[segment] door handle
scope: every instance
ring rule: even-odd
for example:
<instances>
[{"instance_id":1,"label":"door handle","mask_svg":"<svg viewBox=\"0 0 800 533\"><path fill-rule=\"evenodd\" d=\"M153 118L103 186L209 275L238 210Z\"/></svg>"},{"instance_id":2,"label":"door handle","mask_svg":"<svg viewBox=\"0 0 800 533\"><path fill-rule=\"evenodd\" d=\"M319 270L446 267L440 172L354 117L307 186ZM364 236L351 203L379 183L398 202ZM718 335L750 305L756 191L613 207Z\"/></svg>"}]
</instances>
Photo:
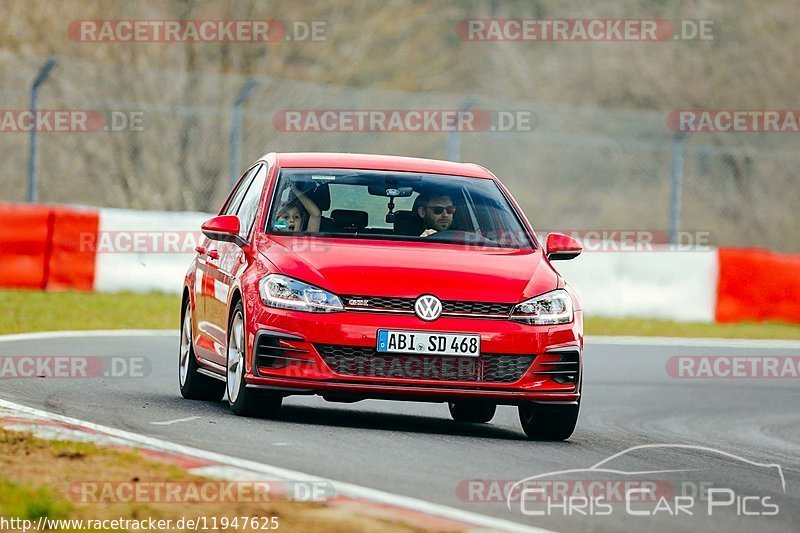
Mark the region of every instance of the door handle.
<instances>
[{"instance_id":1,"label":"door handle","mask_svg":"<svg viewBox=\"0 0 800 533\"><path fill-rule=\"evenodd\" d=\"M212 259L217 259L219 258L219 254L217 250L209 250L207 253L208 257Z\"/></svg>"}]
</instances>

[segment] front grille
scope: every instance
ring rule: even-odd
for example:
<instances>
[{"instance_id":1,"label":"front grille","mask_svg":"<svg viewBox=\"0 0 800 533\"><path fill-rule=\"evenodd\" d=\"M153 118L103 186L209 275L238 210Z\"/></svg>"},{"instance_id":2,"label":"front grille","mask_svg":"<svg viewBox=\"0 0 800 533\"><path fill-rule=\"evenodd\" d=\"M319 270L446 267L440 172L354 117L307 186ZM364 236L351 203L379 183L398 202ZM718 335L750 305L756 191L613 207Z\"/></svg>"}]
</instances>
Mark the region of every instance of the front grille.
<instances>
[{"instance_id":1,"label":"front grille","mask_svg":"<svg viewBox=\"0 0 800 533\"><path fill-rule=\"evenodd\" d=\"M413 313L415 298L385 297L348 296L341 296L341 299L347 307L351 306L361 308L365 310L406 310ZM348 304L350 300L368 301L368 305L356 305Z\"/></svg>"},{"instance_id":2,"label":"front grille","mask_svg":"<svg viewBox=\"0 0 800 533\"><path fill-rule=\"evenodd\" d=\"M443 301L443 313L458 313L475 314L510 315L513 305L508 304L502 304L475 302L453 301Z\"/></svg>"},{"instance_id":3,"label":"front grille","mask_svg":"<svg viewBox=\"0 0 800 533\"><path fill-rule=\"evenodd\" d=\"M479 357L463 357L432 355L414 355L378 353L372 348L368 348L334 345L316 345L315 347L329 367L337 374L351 376L449 381L507 383L517 382L533 363L534 356L526 355L484 354Z\"/></svg>"},{"instance_id":4,"label":"front grille","mask_svg":"<svg viewBox=\"0 0 800 533\"><path fill-rule=\"evenodd\" d=\"M401 311L410 314L414 314L414 304L417 298L357 296L340 296L347 310L360 311ZM515 304L457 301L442 301L442 315L490 315L496 318L508 318ZM356 302L351 303L351 299Z\"/></svg>"}]
</instances>

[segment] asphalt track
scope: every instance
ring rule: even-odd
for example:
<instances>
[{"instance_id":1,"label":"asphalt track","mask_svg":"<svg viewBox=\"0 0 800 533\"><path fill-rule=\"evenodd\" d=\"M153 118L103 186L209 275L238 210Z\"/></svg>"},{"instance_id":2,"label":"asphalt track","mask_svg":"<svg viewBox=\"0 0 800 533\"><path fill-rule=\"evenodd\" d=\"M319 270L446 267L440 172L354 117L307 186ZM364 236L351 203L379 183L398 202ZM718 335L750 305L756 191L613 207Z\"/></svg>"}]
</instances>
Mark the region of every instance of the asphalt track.
<instances>
[{"instance_id":1,"label":"asphalt track","mask_svg":"<svg viewBox=\"0 0 800 533\"><path fill-rule=\"evenodd\" d=\"M28 406L174 442L558 531L676 531L797 531L800 520L800 379L675 379L665 370L668 358L679 355L716 355L733 356L800 355L800 346L736 347L709 345L643 345L630 342L586 344L584 359L584 397L577 431L567 443L531 443L523 437L514 407L500 407L491 425L452 422L443 404L372 401L336 405L315 397L291 397L285 401L281 420L248 419L232 416L225 403L207 403L182 400L177 389L177 334L169 336L130 336L0 339L0 356L58 355L145 358L148 368L145 377L74 379L0 379L0 398ZM651 502L614 503L612 510L582 507L582 512L555 505L543 516L526 516L519 503L480 502L501 484L468 485L468 480L498 480L503 483L543 474L546 480L572 479L585 488L587 480L601 480L606 488L615 480L640 480L674 488L654 516L633 516L630 511L651 513L658 508ZM688 511L675 516L673 495L692 494L692 487L733 489L714 498L733 498L732 504L713 507L709 517L707 498L696 497ZM664 447L633 450L603 466L622 473L547 474L561 470L587 468L629 448L649 444L675 444L699 447ZM774 512L776 503L779 511L771 516L744 516L745 512ZM532 503L525 510L542 511L544 507ZM614 500L614 493L600 493Z\"/></svg>"}]
</instances>

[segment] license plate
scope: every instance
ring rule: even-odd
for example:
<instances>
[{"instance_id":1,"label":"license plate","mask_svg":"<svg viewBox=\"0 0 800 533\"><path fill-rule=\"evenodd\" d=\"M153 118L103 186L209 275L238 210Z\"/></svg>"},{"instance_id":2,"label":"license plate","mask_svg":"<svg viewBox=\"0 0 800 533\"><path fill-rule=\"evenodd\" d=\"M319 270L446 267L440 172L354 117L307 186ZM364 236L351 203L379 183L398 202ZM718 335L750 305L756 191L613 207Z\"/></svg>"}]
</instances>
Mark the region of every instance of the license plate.
<instances>
[{"instance_id":1,"label":"license plate","mask_svg":"<svg viewBox=\"0 0 800 533\"><path fill-rule=\"evenodd\" d=\"M480 334L464 334L410 331L384 330L378 330L377 341L377 352L386 353L427 354L475 357L480 356Z\"/></svg>"}]
</instances>

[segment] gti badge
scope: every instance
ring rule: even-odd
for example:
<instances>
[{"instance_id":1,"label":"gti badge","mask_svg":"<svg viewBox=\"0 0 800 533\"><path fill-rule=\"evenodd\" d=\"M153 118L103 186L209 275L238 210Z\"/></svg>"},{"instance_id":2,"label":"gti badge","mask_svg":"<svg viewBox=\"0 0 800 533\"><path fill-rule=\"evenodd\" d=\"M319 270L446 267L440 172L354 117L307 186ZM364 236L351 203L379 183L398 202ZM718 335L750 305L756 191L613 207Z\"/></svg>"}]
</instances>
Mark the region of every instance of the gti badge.
<instances>
[{"instance_id":1,"label":"gti badge","mask_svg":"<svg viewBox=\"0 0 800 533\"><path fill-rule=\"evenodd\" d=\"M414 307L416 315L421 319L427 321L432 321L438 319L442 312L442 303L438 298L432 295L422 295L416 300Z\"/></svg>"}]
</instances>

